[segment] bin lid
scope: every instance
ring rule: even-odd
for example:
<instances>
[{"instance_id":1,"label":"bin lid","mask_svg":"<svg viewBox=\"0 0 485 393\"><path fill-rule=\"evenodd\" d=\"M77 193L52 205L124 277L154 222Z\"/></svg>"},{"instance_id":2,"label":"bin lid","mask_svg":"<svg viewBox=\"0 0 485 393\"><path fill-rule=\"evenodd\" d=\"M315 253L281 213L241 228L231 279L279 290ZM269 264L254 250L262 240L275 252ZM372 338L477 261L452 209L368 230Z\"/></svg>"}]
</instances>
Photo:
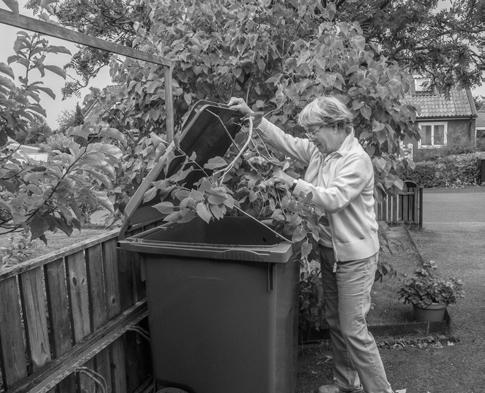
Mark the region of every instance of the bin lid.
<instances>
[{"instance_id":1,"label":"bin lid","mask_svg":"<svg viewBox=\"0 0 485 393\"><path fill-rule=\"evenodd\" d=\"M196 218L188 223L180 224L170 227L159 226L142 232L119 241L119 246L125 250L137 252L142 254L155 256L155 260L162 261L164 256L174 256L194 260L202 260L206 259L232 261L274 263L288 263L294 255L292 243L283 241L273 232L247 217L235 217L227 216L219 220L208 224L200 218Z\"/></svg>"},{"instance_id":2,"label":"bin lid","mask_svg":"<svg viewBox=\"0 0 485 393\"><path fill-rule=\"evenodd\" d=\"M157 197L146 203L142 203L145 192L150 188L152 182L171 176L181 168L185 160L185 155L190 157L194 152L196 155L195 162L202 167L211 158L217 156L223 156L233 142L235 136L240 130L243 115L238 111L231 109L226 105L207 101L198 101L190 110L187 118L182 126L178 143L172 142L158 160L156 164L143 181L126 206L124 222L120 231L120 238L123 238L128 227L141 226L163 219L164 215L152 206L161 200ZM189 188L205 174L200 170L195 170L186 177L185 182ZM180 158L173 160L165 175L165 161L173 152L181 153Z\"/></svg>"}]
</instances>

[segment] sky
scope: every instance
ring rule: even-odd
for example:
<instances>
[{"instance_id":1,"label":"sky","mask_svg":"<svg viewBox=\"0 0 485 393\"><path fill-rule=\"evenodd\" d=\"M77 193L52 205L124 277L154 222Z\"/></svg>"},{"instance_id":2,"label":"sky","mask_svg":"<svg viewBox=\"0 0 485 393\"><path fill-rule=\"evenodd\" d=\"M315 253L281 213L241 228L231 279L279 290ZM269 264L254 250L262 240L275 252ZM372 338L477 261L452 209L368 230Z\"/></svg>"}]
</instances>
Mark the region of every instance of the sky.
<instances>
[{"instance_id":1,"label":"sky","mask_svg":"<svg viewBox=\"0 0 485 393\"><path fill-rule=\"evenodd\" d=\"M62 100L61 88L64 86L64 80L55 74L46 71L46 76L43 80L46 86L50 87L56 95L56 99L53 100L45 94L40 104L46 109L47 115L47 124L54 129L58 127L57 121L62 113L67 110L74 110L77 102L81 104L84 97L89 91L89 87L82 89L78 98L74 96L66 100ZM13 48L17 33L20 29L2 24L0 24L0 62L7 63L7 58L14 53ZM101 89L111 83L108 67L104 67L100 72L96 78L92 80L90 86L96 87ZM62 66L69 62L70 56L65 54L51 55L46 58L45 64L50 64ZM66 41L48 37L50 45L61 45L67 47L72 53L76 53L76 45ZM472 90L473 96L481 96L485 97L485 84ZM31 12L25 9L21 9L21 14L28 16L32 16ZM23 72L22 66L17 69L13 68L14 72L17 76L20 69ZM8 9L2 1L0 0L0 8ZM25 4L26 0L19 0L20 5ZM445 5L447 1L442 1L441 7Z\"/></svg>"}]
</instances>

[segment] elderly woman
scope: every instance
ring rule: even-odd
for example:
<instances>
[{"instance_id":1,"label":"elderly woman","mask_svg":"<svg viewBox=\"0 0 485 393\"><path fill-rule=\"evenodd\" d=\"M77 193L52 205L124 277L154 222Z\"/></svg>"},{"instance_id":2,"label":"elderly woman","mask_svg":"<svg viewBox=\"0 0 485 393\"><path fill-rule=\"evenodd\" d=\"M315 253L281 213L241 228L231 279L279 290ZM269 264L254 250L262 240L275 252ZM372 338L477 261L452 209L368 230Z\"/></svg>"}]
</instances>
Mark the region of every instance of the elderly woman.
<instances>
[{"instance_id":1,"label":"elderly woman","mask_svg":"<svg viewBox=\"0 0 485 393\"><path fill-rule=\"evenodd\" d=\"M320 257L324 294L324 313L329 326L333 352L335 385L324 385L317 390L321 393L391 393L392 389L387 379L375 340L367 328L366 317L371 305L371 290L374 280L379 250L378 229L374 209L374 174L371 160L354 135L352 124L353 117L345 105L336 98L324 96L316 99L307 105L299 115L299 123L306 131L307 138L297 138L287 134L266 119L253 112L241 98L231 98L228 106L254 118L254 126L258 128L264 140L274 148L291 156L306 165L306 172L303 179L295 179L279 170L274 176L287 184L295 195L311 193L313 203L325 210L328 216L328 226L322 226Z\"/></svg>"}]
</instances>

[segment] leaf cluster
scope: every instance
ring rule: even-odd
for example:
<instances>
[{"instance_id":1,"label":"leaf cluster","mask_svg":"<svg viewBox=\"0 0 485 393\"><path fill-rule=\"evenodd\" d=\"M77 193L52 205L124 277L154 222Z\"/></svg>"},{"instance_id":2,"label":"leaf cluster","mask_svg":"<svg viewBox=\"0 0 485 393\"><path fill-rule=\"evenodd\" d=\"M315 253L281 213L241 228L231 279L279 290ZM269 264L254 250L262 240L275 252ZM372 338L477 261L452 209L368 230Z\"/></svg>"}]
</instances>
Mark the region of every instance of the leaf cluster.
<instances>
[{"instance_id":1,"label":"leaf cluster","mask_svg":"<svg viewBox=\"0 0 485 393\"><path fill-rule=\"evenodd\" d=\"M436 264L432 261L424 263L422 267L416 270L413 275L405 280L402 286L399 290L399 296L401 302L415 305L419 307L424 308L434 303L447 305L456 303L457 299L464 297L463 282L455 277L443 278L436 274Z\"/></svg>"}]
</instances>

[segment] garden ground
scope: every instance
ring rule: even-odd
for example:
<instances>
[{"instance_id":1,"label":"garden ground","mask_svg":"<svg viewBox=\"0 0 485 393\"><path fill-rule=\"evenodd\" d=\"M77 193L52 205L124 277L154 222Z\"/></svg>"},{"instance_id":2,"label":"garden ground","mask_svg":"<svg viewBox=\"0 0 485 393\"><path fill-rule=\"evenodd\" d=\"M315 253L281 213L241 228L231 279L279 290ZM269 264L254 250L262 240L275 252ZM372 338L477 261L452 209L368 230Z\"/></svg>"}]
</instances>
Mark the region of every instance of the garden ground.
<instances>
[{"instance_id":1,"label":"garden ground","mask_svg":"<svg viewBox=\"0 0 485 393\"><path fill-rule=\"evenodd\" d=\"M381 353L389 379L395 390L406 389L406 393L485 393L485 307L483 303L485 296L485 221L481 219L485 206L485 188L481 187L469 191L465 190L425 193L425 222L423 230L411 232L421 254L427 260L435 260L442 275L456 275L464 281L466 293L465 298L456 305L450 306L451 326L450 336L432 337L427 338L407 337L402 339L376 338L381 346ZM309 393L319 385L331 382L331 359L329 349L325 342L314 346L301 348L299 356L300 363L298 393Z\"/></svg>"}]
</instances>

